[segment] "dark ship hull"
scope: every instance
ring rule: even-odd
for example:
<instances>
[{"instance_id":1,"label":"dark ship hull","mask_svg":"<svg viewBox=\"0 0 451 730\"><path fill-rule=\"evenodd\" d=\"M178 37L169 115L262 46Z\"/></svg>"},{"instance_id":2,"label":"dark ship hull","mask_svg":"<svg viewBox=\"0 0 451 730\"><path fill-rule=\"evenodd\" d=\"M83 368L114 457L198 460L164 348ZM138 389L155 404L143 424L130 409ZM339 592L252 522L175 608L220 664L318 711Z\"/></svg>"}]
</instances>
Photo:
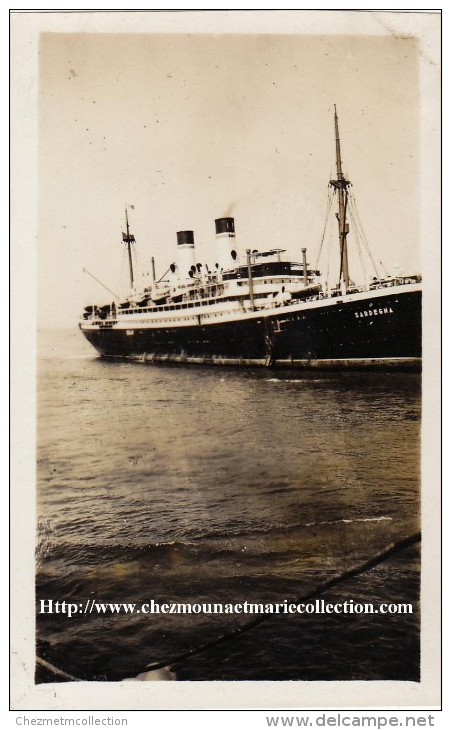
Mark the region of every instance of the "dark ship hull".
<instances>
[{"instance_id":1,"label":"dark ship hull","mask_svg":"<svg viewBox=\"0 0 451 730\"><path fill-rule=\"evenodd\" d=\"M209 266L197 262L193 230L177 231L177 263L172 263L164 275L157 281L152 257L152 284L139 291L135 285L132 254L135 237L130 232L126 209L126 232L122 234L128 253L130 276L130 291L126 301L115 301L110 305L85 307L80 326L84 335L103 357L139 359L144 361L302 368L402 368L419 369L421 365L421 276L399 274L390 276L381 262L382 273L364 235L348 180L343 173L337 114L335 108L334 121L337 175L330 183L329 212L334 195L337 203L339 269L336 282L329 281L329 264L325 280L317 266L308 265L306 248L302 248L302 263L281 260L285 249L275 248L263 251L246 249L246 258L240 262L235 245L235 225L232 217L216 218L216 263ZM350 275L347 240L350 229L347 219L348 211L353 220L354 234L365 284L358 286ZM317 260L321 254L328 219L327 215ZM368 256L374 276L364 263L364 250Z\"/></svg>"},{"instance_id":2,"label":"dark ship hull","mask_svg":"<svg viewBox=\"0 0 451 730\"><path fill-rule=\"evenodd\" d=\"M269 313L253 312L239 319L215 323L203 323L200 314L197 324L189 326L156 326L155 322L138 325L138 317L127 317L127 323L121 323L121 319L105 321L92 328L83 328L84 334L102 357L140 359L144 361L253 366L338 369L346 368L421 369L421 289L413 285L408 287L378 290L355 295L350 294L308 303L302 302Z\"/></svg>"}]
</instances>

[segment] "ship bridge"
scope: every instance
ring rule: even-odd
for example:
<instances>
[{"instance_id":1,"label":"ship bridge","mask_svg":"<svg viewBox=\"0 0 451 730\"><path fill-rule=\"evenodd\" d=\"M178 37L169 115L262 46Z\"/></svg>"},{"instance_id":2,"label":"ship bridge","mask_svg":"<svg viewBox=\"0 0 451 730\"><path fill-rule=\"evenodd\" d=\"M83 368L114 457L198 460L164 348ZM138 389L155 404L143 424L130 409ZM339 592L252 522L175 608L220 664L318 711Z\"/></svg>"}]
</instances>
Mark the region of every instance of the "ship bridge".
<instances>
[{"instance_id":1,"label":"ship bridge","mask_svg":"<svg viewBox=\"0 0 451 730\"><path fill-rule=\"evenodd\" d=\"M303 276L303 267L302 263L282 261L259 261L251 264L251 269L252 277L255 278L270 276L293 276L298 277ZM231 271L223 273L222 277L223 281L234 280L238 278L248 278L248 270L247 266L241 266ZM307 276L320 276L320 271L311 269L307 271ZM263 258L270 253L266 252L259 257Z\"/></svg>"}]
</instances>

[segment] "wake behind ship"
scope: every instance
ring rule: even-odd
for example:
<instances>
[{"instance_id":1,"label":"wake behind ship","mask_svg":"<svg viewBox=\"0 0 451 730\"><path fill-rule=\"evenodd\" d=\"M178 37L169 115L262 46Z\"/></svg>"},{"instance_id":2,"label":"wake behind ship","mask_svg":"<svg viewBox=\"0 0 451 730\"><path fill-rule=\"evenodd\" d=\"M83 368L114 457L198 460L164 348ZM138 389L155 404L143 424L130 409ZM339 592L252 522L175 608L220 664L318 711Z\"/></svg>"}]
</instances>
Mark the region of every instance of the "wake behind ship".
<instances>
[{"instance_id":1,"label":"wake behind ship","mask_svg":"<svg viewBox=\"0 0 451 730\"><path fill-rule=\"evenodd\" d=\"M240 260L235 245L235 221L230 217L216 219L216 263L210 266L196 262L194 231L178 231L177 236L177 260L160 279L156 279L154 258L151 281L140 290L135 285L132 255L135 238L130 232L126 209L126 232L121 235L129 253L130 295L104 305L88 305L82 314L80 329L102 357L138 359L142 361L249 366L337 369L348 368L419 369L421 365L421 278L418 274L390 276L372 254L366 241L349 187L351 182L343 175L337 113L334 117L337 176L329 182L330 202L337 202L339 274L336 283L330 283L317 267L308 263L306 249L302 248L302 262L286 261L280 248L261 251L248 249ZM348 258L349 212L353 218L364 283L357 284L350 278ZM372 269L371 275L365 267L363 254L366 250Z\"/></svg>"}]
</instances>

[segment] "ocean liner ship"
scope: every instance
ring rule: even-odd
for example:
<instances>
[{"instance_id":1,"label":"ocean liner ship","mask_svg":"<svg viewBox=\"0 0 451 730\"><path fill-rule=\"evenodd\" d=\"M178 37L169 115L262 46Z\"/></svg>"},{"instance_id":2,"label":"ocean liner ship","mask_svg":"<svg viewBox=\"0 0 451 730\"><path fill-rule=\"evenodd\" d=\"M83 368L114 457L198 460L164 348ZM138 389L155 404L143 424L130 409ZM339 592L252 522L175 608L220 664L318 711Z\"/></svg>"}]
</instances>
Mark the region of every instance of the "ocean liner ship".
<instances>
[{"instance_id":1,"label":"ocean liner ship","mask_svg":"<svg viewBox=\"0 0 451 730\"><path fill-rule=\"evenodd\" d=\"M346 368L419 369L421 365L421 276L401 274L389 275L372 254L364 236L348 180L343 173L337 113L335 108L334 121L336 156L336 178L329 182L329 202L337 206L337 268L339 275L333 285L307 260L306 249L302 248L302 262L284 260L284 250L278 248L262 251L246 249L245 257L238 257L235 245L235 223L232 216L216 219L216 263L210 267L196 262L193 230L177 231L177 262L157 281L153 257L151 280L140 289L136 286L132 254L135 239L130 230L126 209L126 230L122 237L128 252L130 291L128 297L103 305L85 306L80 323L80 330L102 357L135 359L139 361L300 368L342 369ZM348 236L351 213L365 281L358 285L351 279L348 259ZM362 252L364 248L373 271L366 271Z\"/></svg>"}]
</instances>

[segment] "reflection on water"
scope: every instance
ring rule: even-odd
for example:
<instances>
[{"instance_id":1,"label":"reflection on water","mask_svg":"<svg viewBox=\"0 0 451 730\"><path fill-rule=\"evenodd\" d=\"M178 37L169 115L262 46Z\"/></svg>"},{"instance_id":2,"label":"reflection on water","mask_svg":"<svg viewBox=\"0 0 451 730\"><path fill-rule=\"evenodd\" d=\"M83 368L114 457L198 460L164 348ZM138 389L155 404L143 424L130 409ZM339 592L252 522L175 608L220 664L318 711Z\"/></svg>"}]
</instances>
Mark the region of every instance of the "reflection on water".
<instances>
[{"instance_id":1,"label":"reflection on water","mask_svg":"<svg viewBox=\"0 0 451 730\"><path fill-rule=\"evenodd\" d=\"M39 395L38 507L42 537L37 580L37 598L138 602L171 600L199 602L280 600L297 596L419 528L419 495L420 376L400 373L309 373L110 362L97 358L78 333L54 332L41 336ZM419 611L410 617L362 617L351 621L321 616L274 619L233 642L176 668L180 679L418 679ZM39 615L38 634L42 654L77 676L114 679L163 657L171 657L235 625L241 618L220 616L86 617L79 619ZM417 600L419 555L413 549L341 589L349 597L374 601Z\"/></svg>"}]
</instances>

